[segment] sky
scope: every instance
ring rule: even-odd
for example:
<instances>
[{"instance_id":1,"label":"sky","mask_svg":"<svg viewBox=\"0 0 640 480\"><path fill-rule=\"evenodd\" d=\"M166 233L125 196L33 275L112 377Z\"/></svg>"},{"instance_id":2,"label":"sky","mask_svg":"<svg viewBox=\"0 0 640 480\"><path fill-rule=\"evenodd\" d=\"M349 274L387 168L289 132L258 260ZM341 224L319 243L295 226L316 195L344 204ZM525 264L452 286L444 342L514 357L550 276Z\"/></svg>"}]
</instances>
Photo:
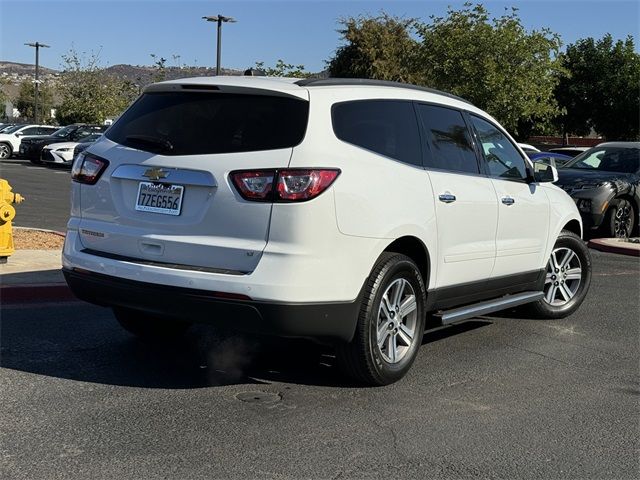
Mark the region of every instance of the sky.
<instances>
[{"instance_id":1,"label":"sky","mask_svg":"<svg viewBox=\"0 0 640 480\"><path fill-rule=\"evenodd\" d=\"M219 14L234 17L238 22L223 25L222 67L245 69L260 61L273 66L279 58L293 64L302 64L311 72L321 71L340 43L338 19L345 17L384 12L394 15L419 18L426 21L430 15L444 15L448 5L458 8L462 6L462 1L367 1L363 0L321 1L302 0L280 1L267 0L255 1L103 0L0 0L0 60L34 64L34 50L22 44L36 41L48 44L51 48L41 50L41 65L59 70L62 56L72 48L79 52L98 52L103 66L119 64L147 65L153 63L150 53L166 58L169 66L182 64L214 67L216 51L215 25L201 20L202 16ZM616 40L633 34L638 49L640 22L640 2L611 0L522 0L500 1L486 0L482 2L495 17L501 15L506 7L517 6L524 26L529 30L547 27L560 34L565 45L583 37L599 38L610 32Z\"/></svg>"}]
</instances>

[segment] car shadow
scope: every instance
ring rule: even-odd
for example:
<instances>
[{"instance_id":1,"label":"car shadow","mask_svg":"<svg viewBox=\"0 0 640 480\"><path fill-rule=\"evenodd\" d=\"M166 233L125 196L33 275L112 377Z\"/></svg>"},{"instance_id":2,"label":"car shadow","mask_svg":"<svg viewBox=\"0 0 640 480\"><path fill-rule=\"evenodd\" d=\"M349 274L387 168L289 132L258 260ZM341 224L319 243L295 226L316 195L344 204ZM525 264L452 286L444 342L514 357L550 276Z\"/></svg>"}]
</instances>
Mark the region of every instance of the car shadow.
<instances>
[{"instance_id":1,"label":"car shadow","mask_svg":"<svg viewBox=\"0 0 640 480\"><path fill-rule=\"evenodd\" d=\"M51 307L64 310L53 315L47 315L46 309L21 309L4 311L0 330L0 366L7 369L83 382L143 388L176 389L194 389L229 385L285 383L304 385L356 388L360 386L342 375L332 348L301 339L286 339L245 335L229 332L203 325L193 326L184 337L162 342L158 341L148 342L137 339L120 328L109 310L74 303L63 307ZM471 321L425 333L423 345L434 342L490 324L485 321Z\"/></svg>"},{"instance_id":2,"label":"car shadow","mask_svg":"<svg viewBox=\"0 0 640 480\"><path fill-rule=\"evenodd\" d=\"M436 342L480 328L492 325L492 322L487 319L483 318L481 319L473 319L462 322L441 327L433 324L431 326L432 329L426 331L423 336L422 345Z\"/></svg>"}]
</instances>

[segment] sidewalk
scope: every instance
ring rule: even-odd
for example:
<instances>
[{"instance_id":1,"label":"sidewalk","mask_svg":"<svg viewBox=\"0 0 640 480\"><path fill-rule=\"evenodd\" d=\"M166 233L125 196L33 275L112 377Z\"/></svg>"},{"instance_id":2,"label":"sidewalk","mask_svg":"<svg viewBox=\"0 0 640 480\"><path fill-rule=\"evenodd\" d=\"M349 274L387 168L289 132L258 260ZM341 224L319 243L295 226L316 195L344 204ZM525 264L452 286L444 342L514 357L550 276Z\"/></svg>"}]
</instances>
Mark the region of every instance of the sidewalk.
<instances>
[{"instance_id":1,"label":"sidewalk","mask_svg":"<svg viewBox=\"0 0 640 480\"><path fill-rule=\"evenodd\" d=\"M640 243L635 243L630 241L626 241L618 238L603 238L599 239L593 239L588 242L588 247L605 252L621 254L631 256L640 257ZM634 241L638 239L630 239Z\"/></svg>"},{"instance_id":2,"label":"sidewalk","mask_svg":"<svg viewBox=\"0 0 640 480\"><path fill-rule=\"evenodd\" d=\"M75 298L68 288L61 271L61 250L18 250L9 257L6 264L0 264L0 304L11 304L34 301L62 301L71 300Z\"/></svg>"}]
</instances>

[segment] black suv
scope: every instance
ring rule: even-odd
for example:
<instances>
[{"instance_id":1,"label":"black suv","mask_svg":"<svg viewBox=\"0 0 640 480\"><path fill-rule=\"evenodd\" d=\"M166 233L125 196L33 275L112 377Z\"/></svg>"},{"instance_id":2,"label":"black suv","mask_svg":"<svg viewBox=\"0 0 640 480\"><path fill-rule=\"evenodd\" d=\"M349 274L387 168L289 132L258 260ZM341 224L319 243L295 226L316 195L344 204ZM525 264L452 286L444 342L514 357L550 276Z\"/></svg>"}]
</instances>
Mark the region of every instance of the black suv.
<instances>
[{"instance_id":1,"label":"black suv","mask_svg":"<svg viewBox=\"0 0 640 480\"><path fill-rule=\"evenodd\" d=\"M77 124L73 124L61 128L49 136L44 136L28 138L23 138L19 151L19 155L24 158L28 158L32 163L37 164L41 163L40 159L42 150L46 145L64 142L80 142L86 137L95 133L101 133L105 131L107 127L102 125Z\"/></svg>"},{"instance_id":2,"label":"black suv","mask_svg":"<svg viewBox=\"0 0 640 480\"><path fill-rule=\"evenodd\" d=\"M640 142L607 142L590 149L568 162L558 170L559 178L557 185L564 189L574 200L582 216L585 229L601 229L603 234L609 237L629 237L636 234L640 220Z\"/></svg>"}]
</instances>

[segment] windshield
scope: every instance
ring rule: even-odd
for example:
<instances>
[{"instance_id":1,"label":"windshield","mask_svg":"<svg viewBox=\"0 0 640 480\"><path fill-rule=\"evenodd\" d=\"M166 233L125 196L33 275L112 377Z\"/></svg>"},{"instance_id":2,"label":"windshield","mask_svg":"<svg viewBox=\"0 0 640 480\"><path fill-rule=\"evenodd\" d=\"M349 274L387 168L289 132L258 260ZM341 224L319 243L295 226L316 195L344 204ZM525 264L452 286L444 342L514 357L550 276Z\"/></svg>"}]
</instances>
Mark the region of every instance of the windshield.
<instances>
[{"instance_id":1,"label":"windshield","mask_svg":"<svg viewBox=\"0 0 640 480\"><path fill-rule=\"evenodd\" d=\"M7 134L12 133L20 129L21 128L25 127L25 125L16 125L8 127L1 132Z\"/></svg>"},{"instance_id":2,"label":"windshield","mask_svg":"<svg viewBox=\"0 0 640 480\"><path fill-rule=\"evenodd\" d=\"M61 137L66 137L78 127L72 126L66 126L52 133L52 136Z\"/></svg>"},{"instance_id":3,"label":"windshield","mask_svg":"<svg viewBox=\"0 0 640 480\"><path fill-rule=\"evenodd\" d=\"M626 173L636 173L640 168L640 148L634 147L609 147L605 146L591 149L578 156L566 164L563 168L568 168Z\"/></svg>"},{"instance_id":4,"label":"windshield","mask_svg":"<svg viewBox=\"0 0 640 480\"><path fill-rule=\"evenodd\" d=\"M99 139L102 135L103 134L91 134L81 139L81 143L90 143L94 142Z\"/></svg>"},{"instance_id":5,"label":"windshield","mask_svg":"<svg viewBox=\"0 0 640 480\"><path fill-rule=\"evenodd\" d=\"M309 105L307 101L278 96L200 92L168 92L164 93L146 93L123 114L106 133L106 137L117 143L139 149L169 155L193 155L256 151L293 147L302 141L306 129Z\"/></svg>"}]
</instances>

